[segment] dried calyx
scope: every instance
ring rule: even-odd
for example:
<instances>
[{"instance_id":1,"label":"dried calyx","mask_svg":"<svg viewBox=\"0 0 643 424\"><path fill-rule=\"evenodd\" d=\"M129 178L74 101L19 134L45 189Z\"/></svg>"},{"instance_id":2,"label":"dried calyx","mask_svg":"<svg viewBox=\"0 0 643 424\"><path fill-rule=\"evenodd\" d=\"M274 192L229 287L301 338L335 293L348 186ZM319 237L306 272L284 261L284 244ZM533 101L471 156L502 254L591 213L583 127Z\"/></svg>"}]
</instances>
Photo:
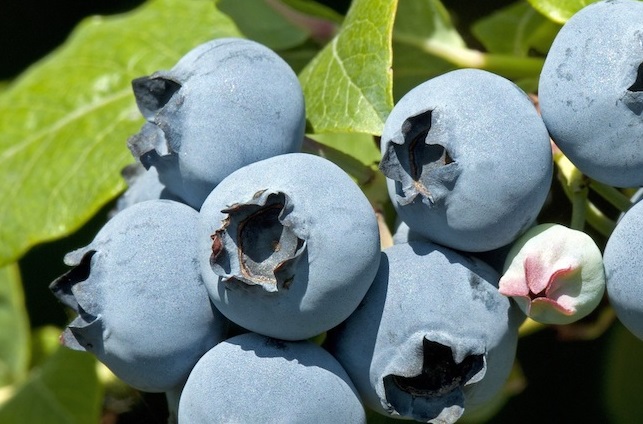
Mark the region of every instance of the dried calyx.
<instances>
[{"instance_id":1,"label":"dried calyx","mask_svg":"<svg viewBox=\"0 0 643 424\"><path fill-rule=\"evenodd\" d=\"M229 283L229 287L239 287L241 283L246 286L258 286L269 292L276 292L282 289L288 289L293 282L299 260L306 248L306 241L298 236L288 217L292 209L288 196L284 193L263 190L256 193L250 201L243 203L237 203L222 211L226 216L221 227L212 236L212 251L210 263L214 271L225 281Z\"/></svg>"}]
</instances>

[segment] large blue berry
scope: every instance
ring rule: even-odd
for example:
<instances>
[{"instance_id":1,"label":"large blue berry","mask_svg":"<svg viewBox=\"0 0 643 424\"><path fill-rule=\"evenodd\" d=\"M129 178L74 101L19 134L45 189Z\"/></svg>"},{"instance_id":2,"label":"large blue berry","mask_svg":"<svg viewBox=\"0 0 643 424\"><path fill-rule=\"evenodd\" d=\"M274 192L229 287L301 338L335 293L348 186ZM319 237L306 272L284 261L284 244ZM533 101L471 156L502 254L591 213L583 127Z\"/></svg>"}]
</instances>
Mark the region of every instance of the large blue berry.
<instances>
[{"instance_id":1,"label":"large blue berry","mask_svg":"<svg viewBox=\"0 0 643 424\"><path fill-rule=\"evenodd\" d=\"M643 202L637 202L623 215L608 240L603 255L608 299L620 321L638 338L643 339L643 206Z\"/></svg>"},{"instance_id":2,"label":"large blue berry","mask_svg":"<svg viewBox=\"0 0 643 424\"><path fill-rule=\"evenodd\" d=\"M366 422L365 412L353 384L340 364L324 349L309 341L284 341L270 338L253 333L247 333L229 339L214 347L201 358L190 375L181 395L178 414L179 424L242 423L336 423L357 424Z\"/></svg>"},{"instance_id":3,"label":"large blue berry","mask_svg":"<svg viewBox=\"0 0 643 424\"><path fill-rule=\"evenodd\" d=\"M379 167L387 177L390 197L401 219L416 233L440 244L464 251L487 251L509 244L532 224L543 205L548 194L552 177L552 154L547 130L528 96L509 80L483 70L459 69L436 77L421 84L410 91L397 103L386 121L382 136L382 160Z\"/></svg>"},{"instance_id":4,"label":"large blue berry","mask_svg":"<svg viewBox=\"0 0 643 424\"><path fill-rule=\"evenodd\" d=\"M302 90L296 75L286 62L265 46L249 40L230 38L214 40L199 46L187 54L169 71L160 71L133 81L133 89L139 109L148 122L128 142L131 152L147 167L156 166L162 182L174 193L198 210L213 187L233 171L247 164L278 154L300 151L303 140L305 121L305 110Z\"/></svg>"},{"instance_id":5,"label":"large blue berry","mask_svg":"<svg viewBox=\"0 0 643 424\"><path fill-rule=\"evenodd\" d=\"M292 153L256 162L234 172L220 183L207 198L200 212L199 256L204 280L214 303L224 315L237 324L250 330L276 338L292 340L309 338L339 324L356 308L373 280L380 258L380 242L376 216L368 200L352 179L334 163L317 156L301 153Z\"/></svg>"},{"instance_id":6,"label":"large blue berry","mask_svg":"<svg viewBox=\"0 0 643 424\"><path fill-rule=\"evenodd\" d=\"M567 21L556 37L547 56L540 76L539 89L539 99L543 119L553 139L562 152L585 174L606 184L623 187L643 186L643 85L643 2L631 0L610 0L593 3L580 10Z\"/></svg>"},{"instance_id":7,"label":"large blue berry","mask_svg":"<svg viewBox=\"0 0 643 424\"><path fill-rule=\"evenodd\" d=\"M168 200L149 200L128 207L117 214L105 224L90 244L65 256L65 263L75 267L51 284L50 288L59 299L78 314L63 333L61 342L69 348L91 352L125 382L138 389L150 392L161 392L171 390L184 383L197 359L225 337L226 319L212 306L199 272L196 247L198 212L186 205Z\"/></svg>"},{"instance_id":8,"label":"large blue berry","mask_svg":"<svg viewBox=\"0 0 643 424\"><path fill-rule=\"evenodd\" d=\"M343 323L329 333L328 348L344 366L367 406L382 414L425 422L453 423L467 410L474 410L486 404L502 387L512 367L518 336L518 327L524 317L511 301L499 293L497 287L499 275L485 263L429 242L413 241L384 249L377 276L359 308Z\"/></svg>"}]
</instances>

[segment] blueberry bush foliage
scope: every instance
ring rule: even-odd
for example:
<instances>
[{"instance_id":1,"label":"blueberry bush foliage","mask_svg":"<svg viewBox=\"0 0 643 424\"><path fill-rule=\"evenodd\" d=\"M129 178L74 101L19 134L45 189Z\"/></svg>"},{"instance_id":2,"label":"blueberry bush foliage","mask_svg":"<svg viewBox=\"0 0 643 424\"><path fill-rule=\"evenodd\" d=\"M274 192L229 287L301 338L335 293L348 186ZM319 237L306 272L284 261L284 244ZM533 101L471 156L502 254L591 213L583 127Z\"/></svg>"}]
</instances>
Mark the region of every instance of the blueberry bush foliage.
<instances>
[{"instance_id":1,"label":"blueberry bush foliage","mask_svg":"<svg viewBox=\"0 0 643 424\"><path fill-rule=\"evenodd\" d=\"M306 95L308 151L334 160L357 181L374 206L392 224L394 219L383 178L377 167L380 156L377 144L385 120L396 101L411 88L428 79L457 68L481 68L511 79L536 99L539 73L550 45L562 24L591 0L531 0L480 2L425 0L357 0L331 3L308 0L148 0L123 13L85 17L59 46L14 77L0 83L0 422L4 424L32 423L163 422L166 408L164 397L136 392L115 378L89 354L58 347L58 334L69 319L47 290L48 284L64 270L63 253L87 243L106 219L108 212L127 185L120 171L133 160L125 142L143 124L130 87L131 79L170 67L191 48L210 39L229 36L244 37L261 42L280 54L297 73ZM543 326L528 320L522 327L516 364L502 396L483 414L468 418L469 422L635 422L643 413L640 395L643 390L643 344L621 327L605 301L594 313L577 323L564 326ZM614 189L586 178L561 154L556 155L556 177L540 218L586 231L603 248L620 212L628 209L633 189ZM372 422L385 422L385 418L372 416Z\"/></svg>"}]
</instances>

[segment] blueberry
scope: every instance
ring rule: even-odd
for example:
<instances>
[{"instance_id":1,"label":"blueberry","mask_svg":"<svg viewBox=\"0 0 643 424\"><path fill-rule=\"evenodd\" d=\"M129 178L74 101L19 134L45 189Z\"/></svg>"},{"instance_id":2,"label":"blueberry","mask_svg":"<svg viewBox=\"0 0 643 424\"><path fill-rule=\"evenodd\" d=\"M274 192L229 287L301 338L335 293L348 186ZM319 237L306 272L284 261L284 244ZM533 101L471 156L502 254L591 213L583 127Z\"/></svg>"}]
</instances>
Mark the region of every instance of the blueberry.
<instances>
[{"instance_id":1,"label":"blueberry","mask_svg":"<svg viewBox=\"0 0 643 424\"><path fill-rule=\"evenodd\" d=\"M214 347L201 358L190 375L181 395L178 416L180 424L237 423L366 423L365 412L354 386L341 366L329 353L319 346L309 341L284 341L266 337L253 333L248 333L228 339Z\"/></svg>"},{"instance_id":2,"label":"blueberry","mask_svg":"<svg viewBox=\"0 0 643 424\"><path fill-rule=\"evenodd\" d=\"M411 241L393 246L383 251L378 274L360 306L344 323L329 332L327 347L347 371L366 405L384 415L426 422L453 423L465 412L482 407L500 391L513 365L518 337L518 326L525 317L511 302L497 291L498 273L482 262L430 242Z\"/></svg>"},{"instance_id":3,"label":"blueberry","mask_svg":"<svg viewBox=\"0 0 643 424\"><path fill-rule=\"evenodd\" d=\"M386 121L382 136L382 158L380 168L387 178L389 194L401 219L416 233L445 246L469 252L493 250L510 243L532 225L549 192L553 169L549 136L545 126L527 95L509 80L482 70L460 69L433 78L412 89L397 103Z\"/></svg>"},{"instance_id":4,"label":"blueberry","mask_svg":"<svg viewBox=\"0 0 643 424\"><path fill-rule=\"evenodd\" d=\"M200 275L196 252L198 212L186 205L168 200L150 200L129 206L108 221L90 244L65 256L65 263L75 267L51 283L50 289L66 305L79 314L66 328L61 338L63 344L72 349L88 351L92 353L126 383L140 390L150 392L165 392L183 383L199 357L224 338L227 320L212 306Z\"/></svg>"},{"instance_id":5,"label":"blueberry","mask_svg":"<svg viewBox=\"0 0 643 424\"><path fill-rule=\"evenodd\" d=\"M305 108L302 90L295 73L277 54L261 44L245 39L224 38L214 40L199 46L187 54L170 71L160 71L133 81L133 89L139 109L148 122L128 142L131 152L147 167L156 166L162 181L171 192L186 200L188 204L198 209L211 190L227 175L246 164L279 154L299 151L303 142L305 122Z\"/></svg>"},{"instance_id":6,"label":"blueberry","mask_svg":"<svg viewBox=\"0 0 643 424\"><path fill-rule=\"evenodd\" d=\"M547 56L540 76L539 89L539 98L543 120L560 150L584 173L594 179L613 186L626 187L643 185L643 77L643 3L631 0L614 0L596 2L585 7L570 18L558 33Z\"/></svg>"},{"instance_id":7,"label":"blueberry","mask_svg":"<svg viewBox=\"0 0 643 424\"><path fill-rule=\"evenodd\" d=\"M301 153L294 153L274 157L248 165L234 172L220 183L207 198L200 212L201 227L199 237L202 274L213 302L227 318L246 329L272 337L290 340L305 339L319 334L340 323L356 308L373 280L380 257L380 245L377 219L369 201L351 178L335 164L318 156Z\"/></svg>"},{"instance_id":8,"label":"blueberry","mask_svg":"<svg viewBox=\"0 0 643 424\"><path fill-rule=\"evenodd\" d=\"M643 202L637 202L625 213L610 236L604 250L603 257L606 279L606 288L609 301L619 319L634 335L643 340L643 273L641 272L643 261Z\"/></svg>"},{"instance_id":9,"label":"blueberry","mask_svg":"<svg viewBox=\"0 0 643 424\"><path fill-rule=\"evenodd\" d=\"M505 271L499 283L499 289L502 294L512 297L524 313L538 323L562 325L572 323L586 316L596 308L603 297L605 289L605 276L601 251L592 238L582 231L574 230L558 224L542 224L536 226L520 237L511 248L506 260Z\"/></svg>"}]
</instances>

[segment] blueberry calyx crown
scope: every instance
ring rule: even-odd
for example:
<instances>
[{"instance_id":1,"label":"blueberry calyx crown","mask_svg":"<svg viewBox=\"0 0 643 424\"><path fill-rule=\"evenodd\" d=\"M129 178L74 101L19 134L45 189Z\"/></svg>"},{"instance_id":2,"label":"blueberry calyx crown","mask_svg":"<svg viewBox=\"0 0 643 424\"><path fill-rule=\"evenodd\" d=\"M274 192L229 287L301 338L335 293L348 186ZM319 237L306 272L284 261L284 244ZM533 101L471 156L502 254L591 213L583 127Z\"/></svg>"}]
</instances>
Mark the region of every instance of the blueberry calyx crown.
<instances>
[{"instance_id":1,"label":"blueberry calyx crown","mask_svg":"<svg viewBox=\"0 0 643 424\"><path fill-rule=\"evenodd\" d=\"M643 112L643 62L638 66L635 80L633 84L629 87L628 87L623 99L626 105L631 111L637 115L641 115ZM641 41L643 44L643 36Z\"/></svg>"},{"instance_id":2,"label":"blueberry calyx crown","mask_svg":"<svg viewBox=\"0 0 643 424\"><path fill-rule=\"evenodd\" d=\"M62 333L60 340L63 345L73 350L95 352L102 349L102 337L103 329L102 320L99 316L95 316L84 309L83 305L79 304L73 289L74 286L85 281L89 278L91 270L91 260L96 252L95 250L89 250L85 252L78 251L71 255L75 257L71 259L76 264L73 268L52 282L49 287L51 291L58 300L78 314ZM82 252L81 258L77 255Z\"/></svg>"},{"instance_id":3,"label":"blueberry calyx crown","mask_svg":"<svg viewBox=\"0 0 643 424\"><path fill-rule=\"evenodd\" d=\"M404 121L398 134L387 142L386 149L380 163L380 169L386 177L396 181L398 195L396 200L402 206L410 204L419 196L422 202L430 207L441 199L447 191L451 190L459 174L459 168L452 155L445 146L430 141L432 119L434 111L430 109L408 118Z\"/></svg>"},{"instance_id":4,"label":"blueberry calyx crown","mask_svg":"<svg viewBox=\"0 0 643 424\"><path fill-rule=\"evenodd\" d=\"M220 228L212 235L212 253L209 261L213 270L231 288L259 286L268 292L276 292L282 289L288 289L294 280L298 263L306 248L306 241L297 235L288 217L293 208L286 193L262 190L255 193L252 199L245 203L237 203L221 211L226 215ZM232 284L240 282L244 284Z\"/></svg>"},{"instance_id":5,"label":"blueberry calyx crown","mask_svg":"<svg viewBox=\"0 0 643 424\"><path fill-rule=\"evenodd\" d=\"M163 162L174 156L179 148L179 138L173 135L173 128L170 128L164 120L158 120L157 116L161 111L180 90L182 85L170 79L156 75L133 79L132 86L138 108L147 121L142 127L139 132L128 139L127 144L133 156L139 159L147 170L152 166L169 166ZM180 99L175 103L180 104ZM176 162L176 158L172 159Z\"/></svg>"},{"instance_id":6,"label":"blueberry calyx crown","mask_svg":"<svg viewBox=\"0 0 643 424\"><path fill-rule=\"evenodd\" d=\"M181 89L182 85L165 77L146 76L137 78L132 81L132 87L137 105L143 116L147 119L152 119L156 114L161 109L166 105L175 93Z\"/></svg>"},{"instance_id":7,"label":"blueberry calyx crown","mask_svg":"<svg viewBox=\"0 0 643 424\"><path fill-rule=\"evenodd\" d=\"M482 355L472 355L465 357L461 363L455 363L450 348L439 343L431 341L425 338L423 342L423 359L422 370L420 374L412 377L404 377L395 375L387 376L402 390L415 396L440 396L457 389L463 385L482 369L483 364Z\"/></svg>"},{"instance_id":8,"label":"blueberry calyx crown","mask_svg":"<svg viewBox=\"0 0 643 424\"><path fill-rule=\"evenodd\" d=\"M422 368L418 374L411 376L403 376L392 374L387 375L383 378L386 400L392 409L403 416L409 416L416 420L427 422L436 422L445 423L455 422L464 413L464 386L481 381L486 371L486 360L484 354L470 353L457 362L452 348L441 343L430 340L425 337L422 343Z\"/></svg>"}]
</instances>

